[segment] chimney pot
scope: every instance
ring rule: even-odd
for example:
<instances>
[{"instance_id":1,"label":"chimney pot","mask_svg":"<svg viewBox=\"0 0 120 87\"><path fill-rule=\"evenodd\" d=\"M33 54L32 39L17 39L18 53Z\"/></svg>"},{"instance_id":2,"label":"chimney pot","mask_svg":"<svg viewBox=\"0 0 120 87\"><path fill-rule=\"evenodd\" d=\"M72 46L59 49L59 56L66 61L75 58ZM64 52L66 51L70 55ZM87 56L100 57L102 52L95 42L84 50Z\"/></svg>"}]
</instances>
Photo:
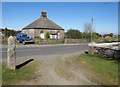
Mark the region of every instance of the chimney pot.
<instances>
[{"instance_id":1,"label":"chimney pot","mask_svg":"<svg viewBox=\"0 0 120 87\"><path fill-rule=\"evenodd\" d=\"M47 16L47 15L46 11L42 11L41 13L41 17L42 17L46 18Z\"/></svg>"}]
</instances>

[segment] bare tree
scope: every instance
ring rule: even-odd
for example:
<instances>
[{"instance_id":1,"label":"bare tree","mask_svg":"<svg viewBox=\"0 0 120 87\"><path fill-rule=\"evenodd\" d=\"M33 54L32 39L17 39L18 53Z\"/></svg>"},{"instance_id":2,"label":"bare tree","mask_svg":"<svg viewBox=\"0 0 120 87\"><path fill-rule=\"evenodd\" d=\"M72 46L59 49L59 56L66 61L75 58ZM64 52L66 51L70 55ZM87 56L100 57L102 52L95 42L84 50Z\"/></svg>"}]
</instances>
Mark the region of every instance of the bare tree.
<instances>
[{"instance_id":1,"label":"bare tree","mask_svg":"<svg viewBox=\"0 0 120 87\"><path fill-rule=\"evenodd\" d=\"M85 39L88 39L90 43L92 40L92 34L94 31L93 27L93 23L86 23L85 22L84 27Z\"/></svg>"}]
</instances>

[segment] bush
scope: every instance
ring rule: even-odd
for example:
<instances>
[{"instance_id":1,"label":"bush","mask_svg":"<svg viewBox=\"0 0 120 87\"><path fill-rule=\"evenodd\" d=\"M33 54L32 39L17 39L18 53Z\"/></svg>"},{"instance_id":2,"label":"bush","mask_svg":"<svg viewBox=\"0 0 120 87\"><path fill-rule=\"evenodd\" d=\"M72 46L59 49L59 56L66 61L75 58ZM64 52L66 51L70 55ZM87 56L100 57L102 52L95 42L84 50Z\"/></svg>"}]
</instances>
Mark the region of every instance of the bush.
<instances>
[{"instance_id":1,"label":"bush","mask_svg":"<svg viewBox=\"0 0 120 87\"><path fill-rule=\"evenodd\" d=\"M107 43L110 42L109 39L105 38L104 37L103 42Z\"/></svg>"},{"instance_id":2,"label":"bush","mask_svg":"<svg viewBox=\"0 0 120 87\"><path fill-rule=\"evenodd\" d=\"M50 36L49 32L46 32L45 37L47 39L51 38L50 37Z\"/></svg>"}]
</instances>

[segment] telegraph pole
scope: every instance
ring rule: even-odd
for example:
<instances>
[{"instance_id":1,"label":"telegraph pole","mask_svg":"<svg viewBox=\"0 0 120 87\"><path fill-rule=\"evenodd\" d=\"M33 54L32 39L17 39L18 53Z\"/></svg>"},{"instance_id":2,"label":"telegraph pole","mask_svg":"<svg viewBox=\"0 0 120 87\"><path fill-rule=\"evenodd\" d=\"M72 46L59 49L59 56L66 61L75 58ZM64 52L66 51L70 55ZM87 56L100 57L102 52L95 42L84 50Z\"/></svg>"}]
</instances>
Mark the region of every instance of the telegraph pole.
<instances>
[{"instance_id":1,"label":"telegraph pole","mask_svg":"<svg viewBox=\"0 0 120 87\"><path fill-rule=\"evenodd\" d=\"M93 17L91 20L91 43L92 41L92 37L93 25Z\"/></svg>"}]
</instances>

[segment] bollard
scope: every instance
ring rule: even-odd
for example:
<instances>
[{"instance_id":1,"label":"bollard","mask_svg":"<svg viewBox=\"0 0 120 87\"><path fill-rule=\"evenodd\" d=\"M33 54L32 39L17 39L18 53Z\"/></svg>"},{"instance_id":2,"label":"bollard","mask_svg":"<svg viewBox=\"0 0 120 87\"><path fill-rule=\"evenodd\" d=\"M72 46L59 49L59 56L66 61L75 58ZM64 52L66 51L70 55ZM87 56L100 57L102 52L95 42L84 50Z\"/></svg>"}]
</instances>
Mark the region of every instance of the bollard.
<instances>
[{"instance_id":1,"label":"bollard","mask_svg":"<svg viewBox=\"0 0 120 87\"><path fill-rule=\"evenodd\" d=\"M9 69L15 70L16 66L16 49L15 38L12 36L11 35L8 39L8 43L7 56L7 65Z\"/></svg>"}]
</instances>

